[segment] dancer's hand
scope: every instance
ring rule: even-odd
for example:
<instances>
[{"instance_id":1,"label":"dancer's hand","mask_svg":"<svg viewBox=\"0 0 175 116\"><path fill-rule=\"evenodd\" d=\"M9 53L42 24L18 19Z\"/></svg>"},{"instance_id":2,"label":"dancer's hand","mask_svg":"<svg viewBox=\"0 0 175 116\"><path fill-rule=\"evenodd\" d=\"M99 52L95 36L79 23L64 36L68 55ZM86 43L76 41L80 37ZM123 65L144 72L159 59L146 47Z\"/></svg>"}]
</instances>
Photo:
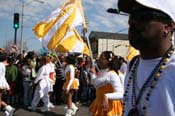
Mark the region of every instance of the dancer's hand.
<instances>
[{"instance_id":1,"label":"dancer's hand","mask_svg":"<svg viewBox=\"0 0 175 116\"><path fill-rule=\"evenodd\" d=\"M70 91L66 89L65 92L65 94L68 94L69 92Z\"/></svg>"},{"instance_id":2,"label":"dancer's hand","mask_svg":"<svg viewBox=\"0 0 175 116\"><path fill-rule=\"evenodd\" d=\"M103 96L102 105L102 109L105 111L107 111L108 107L109 109L108 99L106 95Z\"/></svg>"}]
</instances>

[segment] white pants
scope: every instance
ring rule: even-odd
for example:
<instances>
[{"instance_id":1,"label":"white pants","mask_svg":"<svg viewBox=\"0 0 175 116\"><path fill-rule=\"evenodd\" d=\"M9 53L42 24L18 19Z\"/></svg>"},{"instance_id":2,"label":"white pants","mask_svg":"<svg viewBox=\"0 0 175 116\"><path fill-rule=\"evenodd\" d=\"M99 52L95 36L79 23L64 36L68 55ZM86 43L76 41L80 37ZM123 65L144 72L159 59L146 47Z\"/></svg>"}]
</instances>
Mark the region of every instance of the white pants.
<instances>
[{"instance_id":1,"label":"white pants","mask_svg":"<svg viewBox=\"0 0 175 116\"><path fill-rule=\"evenodd\" d=\"M31 103L32 107L37 107L38 103L39 103L40 99L44 102L44 106L48 108L49 108L49 100L50 102L49 98L48 91L45 91L39 88L39 86L37 86L35 90L34 97L32 101L32 105Z\"/></svg>"}]
</instances>

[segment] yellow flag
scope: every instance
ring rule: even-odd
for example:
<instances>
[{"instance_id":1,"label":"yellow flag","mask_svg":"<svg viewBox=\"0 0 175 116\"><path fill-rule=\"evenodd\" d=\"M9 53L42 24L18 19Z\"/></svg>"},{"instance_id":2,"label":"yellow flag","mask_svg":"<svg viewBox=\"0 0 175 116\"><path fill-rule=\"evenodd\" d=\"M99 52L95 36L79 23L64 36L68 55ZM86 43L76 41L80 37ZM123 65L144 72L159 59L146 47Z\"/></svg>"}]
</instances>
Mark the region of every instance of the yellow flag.
<instances>
[{"instance_id":1,"label":"yellow flag","mask_svg":"<svg viewBox=\"0 0 175 116\"><path fill-rule=\"evenodd\" d=\"M134 48L130 45L129 44L128 50L127 57L126 55L126 60L129 61L135 56L139 54L139 51Z\"/></svg>"},{"instance_id":2,"label":"yellow flag","mask_svg":"<svg viewBox=\"0 0 175 116\"><path fill-rule=\"evenodd\" d=\"M79 35L75 28L74 28L72 29L71 29L67 32L65 36L59 44L57 45L56 50L58 52L74 52L81 53L85 54L89 56L90 54L89 50L86 44Z\"/></svg>"},{"instance_id":3,"label":"yellow flag","mask_svg":"<svg viewBox=\"0 0 175 116\"><path fill-rule=\"evenodd\" d=\"M85 24L85 22L84 18L81 4L81 0L68 0L62 7L57 9L50 14L50 16L44 19L37 24L33 27L33 31L35 34L41 41L44 46L50 50L54 50L56 47L64 37L69 29L72 27L78 26L78 25L82 24L85 29L87 28Z\"/></svg>"}]
</instances>

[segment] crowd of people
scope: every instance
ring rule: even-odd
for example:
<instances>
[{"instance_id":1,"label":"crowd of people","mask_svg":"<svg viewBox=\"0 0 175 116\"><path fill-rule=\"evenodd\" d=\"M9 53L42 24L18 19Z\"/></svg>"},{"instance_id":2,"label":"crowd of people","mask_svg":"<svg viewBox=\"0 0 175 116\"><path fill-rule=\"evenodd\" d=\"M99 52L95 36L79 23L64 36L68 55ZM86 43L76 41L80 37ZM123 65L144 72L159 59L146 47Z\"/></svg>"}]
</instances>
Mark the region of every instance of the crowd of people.
<instances>
[{"instance_id":1,"label":"crowd of people","mask_svg":"<svg viewBox=\"0 0 175 116\"><path fill-rule=\"evenodd\" d=\"M93 78L91 70L92 65L89 57L85 56L81 57L75 54L71 54L66 56L62 55L63 54L57 56L53 54L37 55L34 51L30 51L27 53L20 54L12 53L1 51L0 56L6 56L6 60L5 66L6 66L4 74L2 76L7 83L5 88L2 87L2 96L1 100L5 101L7 103L4 105L0 105L5 107L8 106L13 110L8 112L12 114L16 110L10 106L14 106L17 104L23 105L27 109L35 111L37 107L43 105L42 111L50 111L50 108L54 108L54 105L67 104L67 108L65 106L66 116L70 116L75 114L78 109L77 104L83 104L89 106L93 101L96 97L96 90L93 84ZM111 61L115 60L116 61L114 69L110 69L117 72L117 75L122 74L119 70L121 68L123 63L119 60L122 57L115 56L111 51L106 51L108 57L110 56L108 52L112 53ZM102 67L99 65L104 63L103 62L99 63L101 56L97 61L97 66ZM99 74L99 71L95 68ZM121 104L121 101L118 102ZM120 85L123 86L123 84Z\"/></svg>"}]
</instances>

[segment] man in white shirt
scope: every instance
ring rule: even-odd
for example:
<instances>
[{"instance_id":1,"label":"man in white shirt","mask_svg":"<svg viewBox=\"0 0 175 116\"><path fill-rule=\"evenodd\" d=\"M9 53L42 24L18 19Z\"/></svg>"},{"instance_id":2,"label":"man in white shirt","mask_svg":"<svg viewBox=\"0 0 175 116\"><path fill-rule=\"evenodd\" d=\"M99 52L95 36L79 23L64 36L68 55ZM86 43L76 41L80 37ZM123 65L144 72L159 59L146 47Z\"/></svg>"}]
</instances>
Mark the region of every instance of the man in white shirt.
<instances>
[{"instance_id":1,"label":"man in white shirt","mask_svg":"<svg viewBox=\"0 0 175 116\"><path fill-rule=\"evenodd\" d=\"M175 80L175 56L174 47L172 43L172 36L175 29L175 0L119 0L118 5L120 11L131 14L129 16L129 41L131 45L135 48L139 50L140 56L133 61L131 61L132 65L130 71L126 74L125 83L125 90L123 102L123 115L126 116L175 116L175 88L174 84Z\"/></svg>"}]
</instances>

